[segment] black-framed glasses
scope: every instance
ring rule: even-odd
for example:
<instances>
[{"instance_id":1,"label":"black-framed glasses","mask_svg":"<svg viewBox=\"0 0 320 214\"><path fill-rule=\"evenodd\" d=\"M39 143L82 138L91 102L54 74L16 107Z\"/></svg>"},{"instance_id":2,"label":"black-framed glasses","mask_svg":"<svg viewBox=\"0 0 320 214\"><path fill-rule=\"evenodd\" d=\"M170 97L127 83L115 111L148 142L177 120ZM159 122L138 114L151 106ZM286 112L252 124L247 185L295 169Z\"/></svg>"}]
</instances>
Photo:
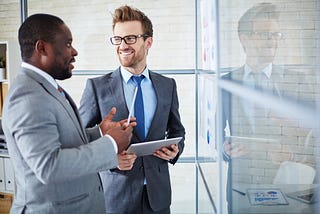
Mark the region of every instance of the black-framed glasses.
<instances>
[{"instance_id":1,"label":"black-framed glasses","mask_svg":"<svg viewBox=\"0 0 320 214\"><path fill-rule=\"evenodd\" d=\"M283 33L279 32L270 32L258 31L256 32L252 32L252 35L257 35L261 38L260 39L268 40L269 39L273 39L271 38L278 40L280 40L284 38L284 37Z\"/></svg>"},{"instance_id":2,"label":"black-framed glasses","mask_svg":"<svg viewBox=\"0 0 320 214\"><path fill-rule=\"evenodd\" d=\"M117 36L110 37L110 40L113 45L120 45L123 39L126 44L131 45L136 43L138 38L146 38L149 36L146 34L140 34L138 35L128 35L123 37Z\"/></svg>"}]
</instances>

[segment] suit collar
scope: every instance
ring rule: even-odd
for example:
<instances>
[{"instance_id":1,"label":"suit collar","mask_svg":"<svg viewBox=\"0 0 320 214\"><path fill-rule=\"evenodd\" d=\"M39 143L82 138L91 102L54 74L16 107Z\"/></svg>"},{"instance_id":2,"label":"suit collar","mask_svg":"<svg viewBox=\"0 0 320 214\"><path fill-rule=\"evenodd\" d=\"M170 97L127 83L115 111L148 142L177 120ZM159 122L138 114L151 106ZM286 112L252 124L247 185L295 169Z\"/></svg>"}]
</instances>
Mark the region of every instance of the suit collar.
<instances>
[{"instance_id":1,"label":"suit collar","mask_svg":"<svg viewBox=\"0 0 320 214\"><path fill-rule=\"evenodd\" d=\"M82 127L81 122L80 116L79 116L76 105L69 94L65 91L64 91L68 100L60 94L60 92L53 86L51 82L50 82L45 78L41 75L33 70L28 69L23 67L21 72L33 79L41 85L47 93L54 97L67 111L67 112L71 118L78 129L79 132L84 141L84 142L88 142L86 137L85 132Z\"/></svg>"},{"instance_id":2,"label":"suit collar","mask_svg":"<svg viewBox=\"0 0 320 214\"><path fill-rule=\"evenodd\" d=\"M255 71L247 64L244 65L244 78L245 78L251 73L264 73L268 79L270 79L272 72L272 63L269 63L266 67L259 71Z\"/></svg>"},{"instance_id":3,"label":"suit collar","mask_svg":"<svg viewBox=\"0 0 320 214\"><path fill-rule=\"evenodd\" d=\"M154 115L152 121L150 125L149 131L146 136L146 142L153 134L153 133L157 131L157 121L162 119L163 109L169 104L165 103L170 101L167 96L172 93L171 87L165 87L169 84L162 76L149 70L148 69L149 76L156 94L157 103ZM117 103L117 114L120 113L119 118L127 118L129 111L126 104L125 97L122 84L123 78L121 74L120 67L110 74L111 78L109 78L105 84L108 88L110 94L114 94L114 102ZM134 129L133 134L132 142L138 142L139 138Z\"/></svg>"},{"instance_id":4,"label":"suit collar","mask_svg":"<svg viewBox=\"0 0 320 214\"><path fill-rule=\"evenodd\" d=\"M133 74L126 69L124 68L126 67L121 66L119 69L123 79L127 84L130 79L134 74ZM140 74L143 75L145 76L145 78L150 79L149 75L149 71L147 67L146 67L142 73Z\"/></svg>"},{"instance_id":5,"label":"suit collar","mask_svg":"<svg viewBox=\"0 0 320 214\"><path fill-rule=\"evenodd\" d=\"M21 67L26 69L31 70L35 72L41 76L54 86L57 90L58 87L58 84L56 82L54 78L44 71L28 63L24 62L22 62Z\"/></svg>"},{"instance_id":6,"label":"suit collar","mask_svg":"<svg viewBox=\"0 0 320 214\"><path fill-rule=\"evenodd\" d=\"M125 118L127 117L129 113L126 103L125 98L123 86L122 84L123 78L121 74L120 67L110 74L111 78L108 78L106 82L105 83L106 86L108 91L107 93L109 94L113 94L114 103L116 103L118 107L117 112L117 114L123 114L121 115L117 115L121 118Z\"/></svg>"},{"instance_id":7,"label":"suit collar","mask_svg":"<svg viewBox=\"0 0 320 214\"><path fill-rule=\"evenodd\" d=\"M245 67L243 64L243 66L230 72L230 73L225 76L225 79L230 79L234 81L237 81L242 82L244 77L245 77ZM275 80L283 79L284 71L284 67L280 65L278 65L272 64L272 70L267 72L271 73L270 74L269 78Z\"/></svg>"}]
</instances>

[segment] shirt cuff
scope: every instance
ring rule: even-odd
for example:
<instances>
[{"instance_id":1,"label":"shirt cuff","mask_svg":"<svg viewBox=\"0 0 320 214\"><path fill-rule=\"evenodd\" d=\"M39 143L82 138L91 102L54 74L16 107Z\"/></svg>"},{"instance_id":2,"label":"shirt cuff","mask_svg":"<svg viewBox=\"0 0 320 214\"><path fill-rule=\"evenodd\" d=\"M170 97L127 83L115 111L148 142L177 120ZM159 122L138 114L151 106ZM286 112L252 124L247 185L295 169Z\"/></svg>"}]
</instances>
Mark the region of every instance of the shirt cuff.
<instances>
[{"instance_id":1,"label":"shirt cuff","mask_svg":"<svg viewBox=\"0 0 320 214\"><path fill-rule=\"evenodd\" d=\"M101 130L99 126L99 128L100 136L104 136L109 138L112 143L116 154L118 153L118 148L116 143L114 139L109 135L108 134L104 135L103 135Z\"/></svg>"}]
</instances>

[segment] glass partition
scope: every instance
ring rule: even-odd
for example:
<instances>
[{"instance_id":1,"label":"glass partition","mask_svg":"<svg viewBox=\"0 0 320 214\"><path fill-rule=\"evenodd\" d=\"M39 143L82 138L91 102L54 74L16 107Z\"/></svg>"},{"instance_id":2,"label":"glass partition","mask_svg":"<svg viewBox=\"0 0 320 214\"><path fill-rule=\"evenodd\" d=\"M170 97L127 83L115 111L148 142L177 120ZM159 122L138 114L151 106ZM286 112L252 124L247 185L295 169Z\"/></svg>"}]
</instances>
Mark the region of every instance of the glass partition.
<instances>
[{"instance_id":1,"label":"glass partition","mask_svg":"<svg viewBox=\"0 0 320 214\"><path fill-rule=\"evenodd\" d=\"M315 194L318 190L316 177L318 152L317 148L318 136L318 121L319 115L317 109L319 97L319 67L317 43L319 32L319 14L316 1L270 1L266 3L259 1L238 2L236 6L232 1L219 1L219 70L218 89L221 93L217 101L221 103L221 109L217 109L219 114L218 129L222 136L220 140L223 146L221 150L225 161L228 165L228 176L226 180L226 194L229 213L315 213Z\"/></svg>"}]
</instances>

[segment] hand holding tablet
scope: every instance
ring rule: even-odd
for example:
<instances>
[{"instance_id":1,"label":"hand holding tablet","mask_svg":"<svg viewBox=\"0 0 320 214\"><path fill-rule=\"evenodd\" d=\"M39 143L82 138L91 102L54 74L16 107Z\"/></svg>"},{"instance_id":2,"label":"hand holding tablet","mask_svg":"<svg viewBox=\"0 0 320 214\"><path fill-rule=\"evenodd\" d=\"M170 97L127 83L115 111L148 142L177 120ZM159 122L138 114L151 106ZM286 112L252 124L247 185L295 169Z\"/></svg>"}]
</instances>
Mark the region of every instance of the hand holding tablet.
<instances>
[{"instance_id":1,"label":"hand holding tablet","mask_svg":"<svg viewBox=\"0 0 320 214\"><path fill-rule=\"evenodd\" d=\"M138 143L132 144L128 147L127 152L128 153L133 153L137 155L137 156L152 155L154 152L162 147L167 147L171 145L172 144L178 144L182 139L182 137L175 137L177 138L173 138L160 140L145 142Z\"/></svg>"}]
</instances>

